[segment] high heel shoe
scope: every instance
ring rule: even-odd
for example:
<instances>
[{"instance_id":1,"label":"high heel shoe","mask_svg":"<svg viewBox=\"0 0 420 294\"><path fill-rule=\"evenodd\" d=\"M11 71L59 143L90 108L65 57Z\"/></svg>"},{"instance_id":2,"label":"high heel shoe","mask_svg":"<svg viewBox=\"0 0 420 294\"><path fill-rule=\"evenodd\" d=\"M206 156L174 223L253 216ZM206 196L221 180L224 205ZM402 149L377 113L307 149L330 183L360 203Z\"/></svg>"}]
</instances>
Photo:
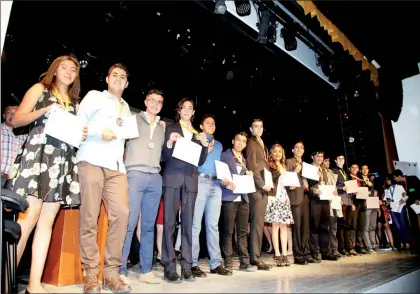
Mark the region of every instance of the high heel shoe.
<instances>
[{"instance_id":1,"label":"high heel shoe","mask_svg":"<svg viewBox=\"0 0 420 294\"><path fill-rule=\"evenodd\" d=\"M31 294L26 288L25 293L26 294Z\"/></svg>"}]
</instances>

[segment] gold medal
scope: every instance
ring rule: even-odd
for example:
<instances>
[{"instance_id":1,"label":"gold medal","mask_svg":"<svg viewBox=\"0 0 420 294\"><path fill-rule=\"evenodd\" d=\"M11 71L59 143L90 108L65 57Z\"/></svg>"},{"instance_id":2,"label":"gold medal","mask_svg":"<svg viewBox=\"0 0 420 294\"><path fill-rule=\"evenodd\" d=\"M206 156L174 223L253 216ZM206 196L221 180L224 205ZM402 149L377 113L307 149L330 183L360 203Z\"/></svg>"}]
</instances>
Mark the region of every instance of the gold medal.
<instances>
[{"instance_id":1,"label":"gold medal","mask_svg":"<svg viewBox=\"0 0 420 294\"><path fill-rule=\"evenodd\" d=\"M117 125L121 127L122 125L123 127L123 119L120 117L116 119L116 121Z\"/></svg>"}]
</instances>

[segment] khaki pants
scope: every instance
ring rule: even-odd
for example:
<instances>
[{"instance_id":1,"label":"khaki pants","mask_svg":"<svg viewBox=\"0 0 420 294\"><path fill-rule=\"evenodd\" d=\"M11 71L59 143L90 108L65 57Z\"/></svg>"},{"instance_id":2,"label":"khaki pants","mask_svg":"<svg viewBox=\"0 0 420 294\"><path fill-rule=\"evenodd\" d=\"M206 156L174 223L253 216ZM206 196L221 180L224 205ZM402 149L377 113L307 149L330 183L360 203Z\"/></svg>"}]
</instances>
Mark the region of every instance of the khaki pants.
<instances>
[{"instance_id":1,"label":"khaki pants","mask_svg":"<svg viewBox=\"0 0 420 294\"><path fill-rule=\"evenodd\" d=\"M81 200L79 223L79 246L83 272L98 273L100 264L100 256L97 241L97 226L101 203L103 200L108 218L108 225L107 240L105 246L103 279L118 276L118 272L122 262L122 250L127 230L129 211L128 186L126 174L93 165L83 161L78 163Z\"/></svg>"}]
</instances>

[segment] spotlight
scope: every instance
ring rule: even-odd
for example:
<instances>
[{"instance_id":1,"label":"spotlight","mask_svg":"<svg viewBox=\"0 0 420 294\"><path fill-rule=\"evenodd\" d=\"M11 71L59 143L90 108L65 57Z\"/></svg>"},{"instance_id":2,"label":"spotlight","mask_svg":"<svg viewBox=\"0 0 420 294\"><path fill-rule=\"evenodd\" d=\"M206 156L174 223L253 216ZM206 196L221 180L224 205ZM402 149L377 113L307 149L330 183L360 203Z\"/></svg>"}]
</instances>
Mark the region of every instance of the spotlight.
<instances>
[{"instance_id":1,"label":"spotlight","mask_svg":"<svg viewBox=\"0 0 420 294\"><path fill-rule=\"evenodd\" d=\"M284 40L285 49L288 51L292 51L296 50L297 46L296 34L295 30L291 27L283 27L281 30L281 36Z\"/></svg>"},{"instance_id":2,"label":"spotlight","mask_svg":"<svg viewBox=\"0 0 420 294\"><path fill-rule=\"evenodd\" d=\"M242 16L247 16L251 14L251 5L249 1L239 0L235 0L234 2L236 7L236 11L238 15L244 17Z\"/></svg>"},{"instance_id":3,"label":"spotlight","mask_svg":"<svg viewBox=\"0 0 420 294\"><path fill-rule=\"evenodd\" d=\"M349 143L353 143L355 139L353 138L355 137L349 137Z\"/></svg>"},{"instance_id":4,"label":"spotlight","mask_svg":"<svg viewBox=\"0 0 420 294\"><path fill-rule=\"evenodd\" d=\"M81 60L80 63L80 67L84 69L85 68L88 66L88 61L84 60Z\"/></svg>"},{"instance_id":5,"label":"spotlight","mask_svg":"<svg viewBox=\"0 0 420 294\"><path fill-rule=\"evenodd\" d=\"M216 0L215 3L215 8L214 12L217 14L225 14L225 13L227 9L225 2L225 0Z\"/></svg>"},{"instance_id":6,"label":"spotlight","mask_svg":"<svg viewBox=\"0 0 420 294\"><path fill-rule=\"evenodd\" d=\"M267 32L269 27L270 21L270 13L266 8L260 7L259 6L258 12L260 17L259 18L259 23L257 23L257 26L259 30L257 41L258 42L262 44L266 44L267 42Z\"/></svg>"}]
</instances>

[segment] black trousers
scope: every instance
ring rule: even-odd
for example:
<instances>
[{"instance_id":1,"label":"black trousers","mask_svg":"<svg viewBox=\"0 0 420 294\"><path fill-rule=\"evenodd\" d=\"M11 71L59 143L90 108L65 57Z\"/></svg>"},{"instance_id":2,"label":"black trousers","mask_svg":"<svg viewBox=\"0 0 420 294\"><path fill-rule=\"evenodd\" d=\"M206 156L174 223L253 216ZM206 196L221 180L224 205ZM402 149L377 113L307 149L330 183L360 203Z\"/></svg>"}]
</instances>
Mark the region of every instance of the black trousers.
<instances>
[{"instance_id":1,"label":"black trousers","mask_svg":"<svg viewBox=\"0 0 420 294\"><path fill-rule=\"evenodd\" d=\"M181 266L183 270L191 269L193 261L192 258L192 227L195 204L197 193L188 192L185 185L179 188L164 188L164 221L162 247L162 251L164 267L165 272L176 272L176 256L174 247L175 235L175 229L177 220L178 206L181 201L181 223L182 229L181 244L182 242L181 251Z\"/></svg>"},{"instance_id":2,"label":"black trousers","mask_svg":"<svg viewBox=\"0 0 420 294\"><path fill-rule=\"evenodd\" d=\"M250 220L250 260L252 264L257 264L260 260L261 251L263 235L264 220L268 199L266 192L264 195L260 192L256 192L249 195Z\"/></svg>"},{"instance_id":3,"label":"black trousers","mask_svg":"<svg viewBox=\"0 0 420 294\"><path fill-rule=\"evenodd\" d=\"M325 200L320 200L315 197L311 197L310 204L310 240L309 244L311 255L317 256L319 252L324 256L330 254L329 248L330 230L330 206L329 201Z\"/></svg>"},{"instance_id":4,"label":"black trousers","mask_svg":"<svg viewBox=\"0 0 420 294\"><path fill-rule=\"evenodd\" d=\"M247 235L248 233L249 211L249 203L242 200L241 202L222 201L222 207L223 221L222 240L223 244L222 249L225 259L225 267L232 267L233 263L233 248L232 243L233 239L232 236L236 223L236 229L237 243L239 258L241 263L246 265L250 263L249 259Z\"/></svg>"},{"instance_id":5,"label":"black trousers","mask_svg":"<svg viewBox=\"0 0 420 294\"><path fill-rule=\"evenodd\" d=\"M406 206L408 217L410 228L411 226L410 232L413 248L420 252L420 240L419 221L419 217L411 207L411 203L410 205L407 204Z\"/></svg>"},{"instance_id":6,"label":"black trousers","mask_svg":"<svg viewBox=\"0 0 420 294\"><path fill-rule=\"evenodd\" d=\"M291 208L294 221L294 225L292 227L293 251L295 259L300 261L304 261L310 258L309 241L309 203L308 196L305 194L302 202L298 205L291 205Z\"/></svg>"},{"instance_id":7,"label":"black trousers","mask_svg":"<svg viewBox=\"0 0 420 294\"><path fill-rule=\"evenodd\" d=\"M341 253L344 249L349 251L355 248L356 238L356 234L358 214L357 210L353 211L351 206L346 205L342 205L343 218L338 218L338 248Z\"/></svg>"},{"instance_id":8,"label":"black trousers","mask_svg":"<svg viewBox=\"0 0 420 294\"><path fill-rule=\"evenodd\" d=\"M329 235L330 249L331 253L337 252L338 248L337 229L337 210L333 209L333 216L330 216L330 231Z\"/></svg>"}]
</instances>

